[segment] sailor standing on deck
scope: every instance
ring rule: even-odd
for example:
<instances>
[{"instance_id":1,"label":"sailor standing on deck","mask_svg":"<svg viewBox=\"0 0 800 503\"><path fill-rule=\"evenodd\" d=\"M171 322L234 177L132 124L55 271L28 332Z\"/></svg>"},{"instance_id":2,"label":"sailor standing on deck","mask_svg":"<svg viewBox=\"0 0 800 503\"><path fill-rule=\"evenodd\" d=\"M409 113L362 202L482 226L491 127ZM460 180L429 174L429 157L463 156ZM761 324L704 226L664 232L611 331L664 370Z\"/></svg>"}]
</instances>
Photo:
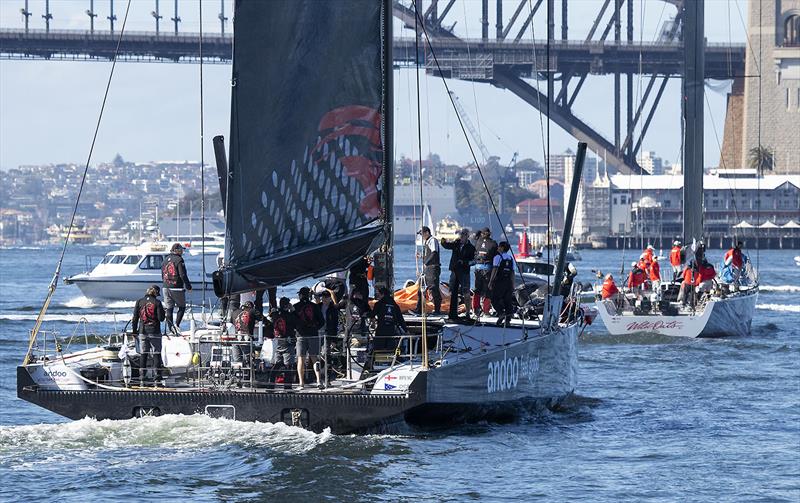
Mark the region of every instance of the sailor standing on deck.
<instances>
[{"instance_id":1,"label":"sailor standing on deck","mask_svg":"<svg viewBox=\"0 0 800 503\"><path fill-rule=\"evenodd\" d=\"M136 302L131 323L132 331L138 334L139 350L140 355L139 374L140 385L143 385L147 369L147 363L148 355L152 355L153 365L156 375L156 383L161 385L161 351L162 345L161 324L165 319L165 311L161 302L157 297L161 294L158 285L153 285L146 291L145 296Z\"/></svg>"},{"instance_id":2,"label":"sailor standing on deck","mask_svg":"<svg viewBox=\"0 0 800 503\"><path fill-rule=\"evenodd\" d=\"M684 254L681 245L681 241L675 240L673 246L670 252L670 263L672 267L673 277L673 281L676 281L680 275L682 267L684 260Z\"/></svg>"},{"instance_id":3,"label":"sailor standing on deck","mask_svg":"<svg viewBox=\"0 0 800 503\"><path fill-rule=\"evenodd\" d=\"M303 286L298 293L299 301L293 305L298 321L297 328L298 336L296 346L298 384L304 387L305 367L305 360L307 355L312 363L316 378L316 385L321 388L322 384L321 377L321 369L319 360L320 346L319 329L326 325L319 305L311 302L311 289Z\"/></svg>"},{"instance_id":4,"label":"sailor standing on deck","mask_svg":"<svg viewBox=\"0 0 800 503\"><path fill-rule=\"evenodd\" d=\"M746 262L746 258L742 252L743 245L743 241L737 241L736 246L727 251L724 256L724 265L726 268L730 268L733 278L733 283L736 290L739 288L742 271Z\"/></svg>"},{"instance_id":5,"label":"sailor standing on deck","mask_svg":"<svg viewBox=\"0 0 800 503\"><path fill-rule=\"evenodd\" d=\"M661 284L660 267L659 263L660 257L655 255L652 259L649 271L649 278L651 282L652 291L656 296L656 300L660 300L661 296Z\"/></svg>"},{"instance_id":6,"label":"sailor standing on deck","mask_svg":"<svg viewBox=\"0 0 800 503\"><path fill-rule=\"evenodd\" d=\"M497 252L497 242L491 238L491 232L489 228L485 226L477 236L476 249L475 286L474 290L475 294L472 299L472 309L477 314L479 313L488 314L490 307L490 294L488 285L490 279L493 260Z\"/></svg>"},{"instance_id":7,"label":"sailor standing on deck","mask_svg":"<svg viewBox=\"0 0 800 503\"><path fill-rule=\"evenodd\" d=\"M185 312L186 304L186 298L185 291L192 291L192 286L189 280L183 257L184 247L179 243L174 243L171 248L171 252L164 260L161 266L167 322L170 328L179 328ZM178 307L177 314L173 325L173 311L174 306Z\"/></svg>"},{"instance_id":8,"label":"sailor standing on deck","mask_svg":"<svg viewBox=\"0 0 800 503\"><path fill-rule=\"evenodd\" d=\"M637 303L641 300L643 286L646 278L646 272L641 268L639 263L633 262L631 264L631 270L628 277L627 287L631 293L635 295Z\"/></svg>"},{"instance_id":9,"label":"sailor standing on deck","mask_svg":"<svg viewBox=\"0 0 800 503\"><path fill-rule=\"evenodd\" d=\"M277 343L275 349L272 364L282 363L284 367L288 368L292 365L296 350L295 346L296 340L296 334L297 318L289 298L282 297L279 302L279 309L272 313L272 323L273 329L272 333L268 333L268 338L272 339L276 339Z\"/></svg>"},{"instance_id":10,"label":"sailor standing on deck","mask_svg":"<svg viewBox=\"0 0 800 503\"><path fill-rule=\"evenodd\" d=\"M465 228L460 231L459 239L449 242L442 238L441 246L452 251L451 258L449 264L449 270L451 271L449 285L451 294L449 308L449 320L458 320L459 293L463 296L465 306L466 310L465 314L466 318L470 318L470 309L471 305L470 294L470 266L475 256L476 248L469 242L469 230Z\"/></svg>"},{"instance_id":11,"label":"sailor standing on deck","mask_svg":"<svg viewBox=\"0 0 800 503\"><path fill-rule=\"evenodd\" d=\"M423 260L423 267L424 291L421 285L418 297L417 312L421 314L425 304L423 300L429 290L431 292L434 308L433 314L437 315L441 315L441 305L442 299L439 287L441 269L440 262L440 250L439 241L432 235L429 227L423 226L418 233L422 237L423 243L423 249L422 253L417 255Z\"/></svg>"},{"instance_id":12,"label":"sailor standing on deck","mask_svg":"<svg viewBox=\"0 0 800 503\"><path fill-rule=\"evenodd\" d=\"M507 326L514 313L513 302L514 280L516 265L514 257L510 250L509 242L503 241L498 244L498 254L494 257L492 270L489 285L493 305L498 317L497 324Z\"/></svg>"}]
</instances>

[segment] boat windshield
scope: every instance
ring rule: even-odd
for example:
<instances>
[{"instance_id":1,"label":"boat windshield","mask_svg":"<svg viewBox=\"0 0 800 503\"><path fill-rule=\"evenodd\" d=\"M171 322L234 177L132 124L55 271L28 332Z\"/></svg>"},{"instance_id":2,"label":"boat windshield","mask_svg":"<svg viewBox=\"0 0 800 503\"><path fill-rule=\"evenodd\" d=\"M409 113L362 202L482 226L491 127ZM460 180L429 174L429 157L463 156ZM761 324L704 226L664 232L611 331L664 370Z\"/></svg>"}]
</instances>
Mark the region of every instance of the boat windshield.
<instances>
[{"instance_id":1,"label":"boat windshield","mask_svg":"<svg viewBox=\"0 0 800 503\"><path fill-rule=\"evenodd\" d=\"M132 255L126 257L123 263L133 265L138 263L142 256L138 255Z\"/></svg>"},{"instance_id":2,"label":"boat windshield","mask_svg":"<svg viewBox=\"0 0 800 503\"><path fill-rule=\"evenodd\" d=\"M100 263L101 264L106 264L111 262L111 261L114 257L114 255L107 255L105 256L104 256Z\"/></svg>"},{"instance_id":3,"label":"boat windshield","mask_svg":"<svg viewBox=\"0 0 800 503\"><path fill-rule=\"evenodd\" d=\"M123 262L127 256L123 255L113 255L109 261L106 263L115 264L119 264Z\"/></svg>"},{"instance_id":4,"label":"boat windshield","mask_svg":"<svg viewBox=\"0 0 800 503\"><path fill-rule=\"evenodd\" d=\"M518 264L521 271L524 274L551 275L554 273L554 265L543 262L519 262Z\"/></svg>"},{"instance_id":5,"label":"boat windshield","mask_svg":"<svg viewBox=\"0 0 800 503\"><path fill-rule=\"evenodd\" d=\"M163 255L147 255L144 259L139 266L140 269L160 269L163 261Z\"/></svg>"}]
</instances>

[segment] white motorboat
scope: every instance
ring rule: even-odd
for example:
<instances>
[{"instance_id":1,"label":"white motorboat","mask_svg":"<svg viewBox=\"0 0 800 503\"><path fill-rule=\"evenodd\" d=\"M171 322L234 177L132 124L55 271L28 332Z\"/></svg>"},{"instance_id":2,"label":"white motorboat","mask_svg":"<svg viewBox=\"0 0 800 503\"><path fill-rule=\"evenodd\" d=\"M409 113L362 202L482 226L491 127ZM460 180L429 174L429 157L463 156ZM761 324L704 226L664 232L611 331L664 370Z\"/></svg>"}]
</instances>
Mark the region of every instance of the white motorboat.
<instances>
[{"instance_id":1,"label":"white motorboat","mask_svg":"<svg viewBox=\"0 0 800 503\"><path fill-rule=\"evenodd\" d=\"M161 266L164 259L170 252L171 245L176 242L182 243L186 249L184 255L188 275L193 287L186 300L196 305L202 301L204 288L208 297L214 297L211 273L218 268L218 258L224 250L224 240L217 236L207 236L204 240L199 236L179 236L172 239L144 243L137 246L125 246L107 253L98 264L85 272L73 275L64 279L65 284L74 284L79 288L84 296L94 302L125 301L133 301L141 297L150 285L162 283ZM201 260L205 261L206 278L202 277L202 264Z\"/></svg>"}]
</instances>

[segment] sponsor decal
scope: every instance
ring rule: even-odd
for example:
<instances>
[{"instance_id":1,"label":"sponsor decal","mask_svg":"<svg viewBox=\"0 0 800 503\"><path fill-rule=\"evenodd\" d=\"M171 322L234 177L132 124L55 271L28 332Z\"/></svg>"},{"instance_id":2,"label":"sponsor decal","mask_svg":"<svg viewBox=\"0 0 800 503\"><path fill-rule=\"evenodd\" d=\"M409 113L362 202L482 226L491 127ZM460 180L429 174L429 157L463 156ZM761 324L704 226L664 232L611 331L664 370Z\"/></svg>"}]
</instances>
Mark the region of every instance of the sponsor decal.
<instances>
[{"instance_id":1,"label":"sponsor decal","mask_svg":"<svg viewBox=\"0 0 800 503\"><path fill-rule=\"evenodd\" d=\"M487 393L491 394L497 392L508 391L517 388L520 378L526 379L530 383L534 383L539 367L539 356L533 357L526 355L519 357L508 358L505 354L502 359L488 363L487 389Z\"/></svg>"},{"instance_id":2,"label":"sponsor decal","mask_svg":"<svg viewBox=\"0 0 800 503\"><path fill-rule=\"evenodd\" d=\"M397 376L396 376L389 374L384 377L384 379L388 381L391 380L397 379Z\"/></svg>"},{"instance_id":3,"label":"sponsor decal","mask_svg":"<svg viewBox=\"0 0 800 503\"><path fill-rule=\"evenodd\" d=\"M384 390L392 390L396 388L396 386L388 383L384 383Z\"/></svg>"},{"instance_id":4,"label":"sponsor decal","mask_svg":"<svg viewBox=\"0 0 800 503\"><path fill-rule=\"evenodd\" d=\"M627 332L628 331L659 330L660 329L683 329L683 322L676 320L665 322L660 320L654 322L646 321L629 323L626 327Z\"/></svg>"},{"instance_id":5,"label":"sponsor decal","mask_svg":"<svg viewBox=\"0 0 800 503\"><path fill-rule=\"evenodd\" d=\"M66 371L56 370L49 370L43 369L43 373L48 377L54 379L67 377L67 375Z\"/></svg>"}]
</instances>

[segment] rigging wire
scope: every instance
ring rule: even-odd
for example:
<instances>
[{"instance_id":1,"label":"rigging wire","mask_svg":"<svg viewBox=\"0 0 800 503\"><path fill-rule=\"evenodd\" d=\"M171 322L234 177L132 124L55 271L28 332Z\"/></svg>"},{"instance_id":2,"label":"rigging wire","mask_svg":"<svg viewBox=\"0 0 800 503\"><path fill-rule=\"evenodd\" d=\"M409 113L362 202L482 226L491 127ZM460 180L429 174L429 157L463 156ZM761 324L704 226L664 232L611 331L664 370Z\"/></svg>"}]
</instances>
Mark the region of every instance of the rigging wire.
<instances>
[{"instance_id":1,"label":"rigging wire","mask_svg":"<svg viewBox=\"0 0 800 503\"><path fill-rule=\"evenodd\" d=\"M420 23L420 25L432 57L437 68L440 79L444 86L454 111L463 135L467 142L468 148L478 171L479 175L496 218L500 224L501 231L506 241L510 243L505 229L502 224L502 220L496 206L483 173L481 166L477 159L474 149L469 139L467 131L463 122L459 114L452 94L443 73L439 61L424 23ZM412 0L415 8L416 18L420 17L416 7L418 0ZM520 264L516 265L521 274ZM524 277L521 278L524 285L526 284ZM415 18L415 29L418 24Z\"/></svg>"},{"instance_id":2,"label":"rigging wire","mask_svg":"<svg viewBox=\"0 0 800 503\"><path fill-rule=\"evenodd\" d=\"M87 158L67 231L53 278L49 286L47 296L37 317L31 333L28 348L23 361L23 365L29 364L30 355L50 303L57 287L67 247L70 239L82 193L84 188L89 168L107 101L121 43L129 13L131 0L128 0L122 25L117 41L108 78L89 151Z\"/></svg>"},{"instance_id":3,"label":"rigging wire","mask_svg":"<svg viewBox=\"0 0 800 503\"><path fill-rule=\"evenodd\" d=\"M204 97L203 64L203 17L202 0L198 0L200 25L199 30L199 88L200 141L200 156L201 204L201 240L202 300L203 311L205 310L206 304L206 291L205 287L206 279L206 268L205 245L206 234L205 231L205 211L206 207L205 194L205 186L204 139Z\"/></svg>"},{"instance_id":4,"label":"rigging wire","mask_svg":"<svg viewBox=\"0 0 800 503\"><path fill-rule=\"evenodd\" d=\"M417 6L417 0L413 0L415 17L415 23L414 27L415 35L415 65L417 117L418 161L419 169L420 191L420 200L422 205L423 199L422 156L421 131L421 115L420 82L419 73L420 69L419 52L419 43L420 37L418 20L421 22L423 31L425 31L424 23L420 17ZM424 272L424 262L422 268L423 273L419 278L419 288L417 293L418 297L422 320L422 337L425 342L427 339L427 300L424 295L427 289ZM427 351L423 350L423 366L427 368ZM428 244L427 241L421 241L423 255ZM424 204L423 207L423 225L424 223ZM434 286L438 288L439 284Z\"/></svg>"}]
</instances>

